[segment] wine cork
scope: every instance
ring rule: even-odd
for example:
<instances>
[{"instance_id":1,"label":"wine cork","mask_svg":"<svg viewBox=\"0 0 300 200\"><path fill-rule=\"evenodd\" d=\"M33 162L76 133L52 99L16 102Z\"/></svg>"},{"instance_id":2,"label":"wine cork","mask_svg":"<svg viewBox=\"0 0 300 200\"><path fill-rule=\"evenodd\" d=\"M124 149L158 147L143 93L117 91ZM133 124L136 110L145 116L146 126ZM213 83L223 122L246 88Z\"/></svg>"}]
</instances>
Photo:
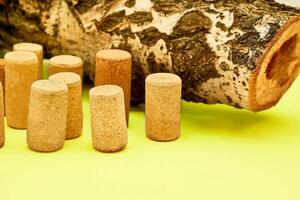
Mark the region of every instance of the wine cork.
<instances>
[{"instance_id":1,"label":"wine cork","mask_svg":"<svg viewBox=\"0 0 300 200\"><path fill-rule=\"evenodd\" d=\"M0 146L1 148L4 144L5 140L5 135L4 120L4 108L3 93L3 88L1 82L0 83Z\"/></svg>"},{"instance_id":2,"label":"wine cork","mask_svg":"<svg viewBox=\"0 0 300 200\"><path fill-rule=\"evenodd\" d=\"M33 82L39 79L37 71L38 69L38 59L35 53L23 51L13 51L15 52L10 52L5 55L5 102L6 116L8 125L15 128L24 129L27 125L28 107L30 92L30 88Z\"/></svg>"},{"instance_id":3,"label":"wine cork","mask_svg":"<svg viewBox=\"0 0 300 200\"><path fill-rule=\"evenodd\" d=\"M4 115L5 113L5 74L4 63L4 59L0 59L0 81L2 85L3 89L3 94L4 110Z\"/></svg>"},{"instance_id":4,"label":"wine cork","mask_svg":"<svg viewBox=\"0 0 300 200\"><path fill-rule=\"evenodd\" d=\"M44 58L43 46L39 44L33 43L18 43L13 46L13 51L27 51L32 52L36 54L38 58L38 73L39 79L42 79L43 71L43 56Z\"/></svg>"},{"instance_id":5,"label":"wine cork","mask_svg":"<svg viewBox=\"0 0 300 200\"><path fill-rule=\"evenodd\" d=\"M57 73L49 77L49 80L53 80L60 81L68 86L68 105L67 124L66 135L66 139L72 139L80 136L82 131L83 120L82 101L82 90L81 77L77 74L70 72L60 72L62 73Z\"/></svg>"},{"instance_id":6,"label":"wine cork","mask_svg":"<svg viewBox=\"0 0 300 200\"><path fill-rule=\"evenodd\" d=\"M69 55L58 55L60 56L55 56L50 59L48 66L48 75L50 76L56 73L63 72L72 72L78 74L81 78L83 75L83 63L81 58L75 56Z\"/></svg>"},{"instance_id":7,"label":"wine cork","mask_svg":"<svg viewBox=\"0 0 300 200\"><path fill-rule=\"evenodd\" d=\"M66 134L67 115L68 103L68 89L67 85L59 81L49 80L38 80L32 84L31 88L29 110L28 120L27 135L27 140L28 146L32 149L36 151L46 152L50 152L58 150L63 147Z\"/></svg>"},{"instance_id":8,"label":"wine cork","mask_svg":"<svg viewBox=\"0 0 300 200\"><path fill-rule=\"evenodd\" d=\"M157 73L149 75L146 79L145 111L146 119L146 129L147 137L153 140L160 141L169 141L174 140L178 138L180 134L180 121L181 99L181 87L182 83L180 78L176 75L167 73Z\"/></svg>"},{"instance_id":9,"label":"wine cork","mask_svg":"<svg viewBox=\"0 0 300 200\"><path fill-rule=\"evenodd\" d=\"M120 86L123 90L124 94L125 105L126 119L127 125L129 121L130 100L131 86L131 67L132 59L131 54L125 51L116 49L108 49L106 50L102 50L97 53L96 58L95 81L95 86L101 85L105 85L109 84L116 85Z\"/></svg>"},{"instance_id":10,"label":"wine cork","mask_svg":"<svg viewBox=\"0 0 300 200\"><path fill-rule=\"evenodd\" d=\"M113 152L118 151L124 148L127 144L127 130L125 114L124 101L124 95L121 87L113 85L106 85L102 86L98 86L91 89L89 93L90 102L91 118L92 137L93 145L95 149L103 152Z\"/></svg>"}]
</instances>

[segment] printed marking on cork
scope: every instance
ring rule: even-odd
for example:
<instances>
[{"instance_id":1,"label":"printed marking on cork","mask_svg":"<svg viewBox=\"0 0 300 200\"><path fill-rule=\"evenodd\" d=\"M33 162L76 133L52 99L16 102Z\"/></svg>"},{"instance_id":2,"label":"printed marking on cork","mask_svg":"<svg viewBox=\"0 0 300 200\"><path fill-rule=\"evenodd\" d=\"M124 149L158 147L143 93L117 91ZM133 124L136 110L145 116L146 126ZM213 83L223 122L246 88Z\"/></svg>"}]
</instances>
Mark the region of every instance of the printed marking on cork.
<instances>
[{"instance_id":1,"label":"printed marking on cork","mask_svg":"<svg viewBox=\"0 0 300 200\"><path fill-rule=\"evenodd\" d=\"M92 139L94 148L99 151L106 152L115 152L123 149L127 144L127 130L125 114L124 101L124 96L122 88L118 86L112 85L106 85L102 86L98 86L91 89L89 93L91 116L91 121Z\"/></svg>"},{"instance_id":2,"label":"printed marking on cork","mask_svg":"<svg viewBox=\"0 0 300 200\"><path fill-rule=\"evenodd\" d=\"M153 140L160 141L171 141L177 139L180 135L180 122L181 100L181 94L182 82L179 76L174 74L166 73L158 73L149 75L146 79L145 111L146 119L146 131L147 137Z\"/></svg>"},{"instance_id":3,"label":"printed marking on cork","mask_svg":"<svg viewBox=\"0 0 300 200\"><path fill-rule=\"evenodd\" d=\"M56 73L63 72L72 72L78 74L81 78L83 75L83 63L82 59L76 56L68 55L58 55L60 56L55 56L50 59L48 66L48 75L50 76Z\"/></svg>"},{"instance_id":4,"label":"printed marking on cork","mask_svg":"<svg viewBox=\"0 0 300 200\"><path fill-rule=\"evenodd\" d=\"M5 104L7 123L10 127L21 129L25 129L27 125L28 107L30 92L30 88L33 82L39 79L38 72L38 59L35 53L24 51L14 51L6 54L4 58L5 62Z\"/></svg>"},{"instance_id":5,"label":"printed marking on cork","mask_svg":"<svg viewBox=\"0 0 300 200\"><path fill-rule=\"evenodd\" d=\"M3 93L3 88L1 82L0 83L0 148L4 145L5 139L5 134L4 119L4 108Z\"/></svg>"},{"instance_id":6,"label":"printed marking on cork","mask_svg":"<svg viewBox=\"0 0 300 200\"><path fill-rule=\"evenodd\" d=\"M13 51L27 51L32 52L36 54L38 58L38 74L40 80L42 78L43 70L43 56L44 58L43 46L39 44L33 43L18 43L13 46Z\"/></svg>"},{"instance_id":7,"label":"printed marking on cork","mask_svg":"<svg viewBox=\"0 0 300 200\"><path fill-rule=\"evenodd\" d=\"M31 88L29 110L28 120L27 135L27 143L29 147L33 150L43 152L50 152L59 150L63 147L66 135L67 114L68 106L68 86L60 81L48 80L40 80L33 83Z\"/></svg>"},{"instance_id":8,"label":"printed marking on cork","mask_svg":"<svg viewBox=\"0 0 300 200\"><path fill-rule=\"evenodd\" d=\"M115 49L105 49L107 50L102 50L97 53L96 58L95 81L95 86L111 84L120 86L123 90L124 94L126 118L127 125L129 121L130 100L131 86L131 69L132 57L130 53L126 51Z\"/></svg>"},{"instance_id":9,"label":"printed marking on cork","mask_svg":"<svg viewBox=\"0 0 300 200\"><path fill-rule=\"evenodd\" d=\"M82 132L83 121L82 100L82 88L81 77L77 74L70 72L60 72L62 73L57 73L49 77L49 80L53 80L60 81L68 86L69 91L68 92L68 105L67 124L66 135L66 139L71 139L76 138L80 136Z\"/></svg>"}]
</instances>

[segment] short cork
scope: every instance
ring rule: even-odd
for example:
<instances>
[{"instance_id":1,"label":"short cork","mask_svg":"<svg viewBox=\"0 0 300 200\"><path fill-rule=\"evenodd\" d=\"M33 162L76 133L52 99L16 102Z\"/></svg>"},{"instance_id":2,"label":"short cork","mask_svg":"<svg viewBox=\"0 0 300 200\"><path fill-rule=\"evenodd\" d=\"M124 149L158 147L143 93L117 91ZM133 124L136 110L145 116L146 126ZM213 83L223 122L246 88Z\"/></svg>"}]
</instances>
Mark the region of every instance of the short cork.
<instances>
[{"instance_id":1,"label":"short cork","mask_svg":"<svg viewBox=\"0 0 300 200\"><path fill-rule=\"evenodd\" d=\"M32 84L31 88L29 110L28 120L27 135L27 143L29 147L33 150L43 152L50 152L59 150L63 147L66 135L67 114L68 106L68 86L60 81L48 80L38 80Z\"/></svg>"},{"instance_id":2,"label":"short cork","mask_svg":"<svg viewBox=\"0 0 300 200\"><path fill-rule=\"evenodd\" d=\"M32 52L36 54L38 58L38 71L39 79L42 79L43 71L43 61L44 55L43 46L39 44L33 43L18 43L13 46L13 51L27 51Z\"/></svg>"},{"instance_id":3,"label":"short cork","mask_svg":"<svg viewBox=\"0 0 300 200\"><path fill-rule=\"evenodd\" d=\"M149 75L146 79L145 111L146 119L146 131L147 137L153 140L160 141L171 141L177 139L180 135L180 122L181 100L181 94L182 82L179 76L173 74L167 73L158 73Z\"/></svg>"},{"instance_id":4,"label":"short cork","mask_svg":"<svg viewBox=\"0 0 300 200\"><path fill-rule=\"evenodd\" d=\"M127 144L127 130L125 114L124 101L124 97L122 88L118 86L114 85L106 85L102 86L98 86L91 89L89 93L91 116L91 121L92 139L94 148L99 151L106 152L115 152L123 149Z\"/></svg>"},{"instance_id":5,"label":"short cork","mask_svg":"<svg viewBox=\"0 0 300 200\"><path fill-rule=\"evenodd\" d=\"M0 59L0 81L2 85L3 89L3 98L4 98L3 102L5 102L5 74L4 63L4 59ZM5 113L5 103L4 105L4 115Z\"/></svg>"},{"instance_id":6,"label":"short cork","mask_svg":"<svg viewBox=\"0 0 300 200\"><path fill-rule=\"evenodd\" d=\"M3 88L1 82L0 83L0 148L4 145L5 139L5 134L4 119L4 108L3 93Z\"/></svg>"},{"instance_id":7,"label":"short cork","mask_svg":"<svg viewBox=\"0 0 300 200\"><path fill-rule=\"evenodd\" d=\"M60 56L55 56L50 59L48 66L48 75L50 76L57 73L64 72L72 72L78 74L81 78L83 75L83 63L82 59L76 56L68 55L58 55Z\"/></svg>"},{"instance_id":8,"label":"short cork","mask_svg":"<svg viewBox=\"0 0 300 200\"><path fill-rule=\"evenodd\" d=\"M62 73L57 73L49 77L49 80L54 80L59 81L67 85L69 90L68 91L68 105L67 124L66 135L66 139L71 139L76 138L80 136L82 132L83 121L82 100L82 88L81 77L77 74L70 72L60 72Z\"/></svg>"},{"instance_id":9,"label":"short cork","mask_svg":"<svg viewBox=\"0 0 300 200\"><path fill-rule=\"evenodd\" d=\"M27 125L28 107L30 92L30 88L33 82L39 79L38 72L38 59L35 53L23 51L14 51L6 54L4 58L5 62L5 111L8 125L14 128L25 129Z\"/></svg>"},{"instance_id":10,"label":"short cork","mask_svg":"<svg viewBox=\"0 0 300 200\"><path fill-rule=\"evenodd\" d=\"M131 84L131 71L132 57L130 53L126 51L115 49L105 49L107 50L102 50L97 53L96 58L95 81L95 86L101 85L105 85L109 84L116 85L120 86L123 90L124 94L125 105L126 121L128 125L129 119L130 102Z\"/></svg>"}]
</instances>

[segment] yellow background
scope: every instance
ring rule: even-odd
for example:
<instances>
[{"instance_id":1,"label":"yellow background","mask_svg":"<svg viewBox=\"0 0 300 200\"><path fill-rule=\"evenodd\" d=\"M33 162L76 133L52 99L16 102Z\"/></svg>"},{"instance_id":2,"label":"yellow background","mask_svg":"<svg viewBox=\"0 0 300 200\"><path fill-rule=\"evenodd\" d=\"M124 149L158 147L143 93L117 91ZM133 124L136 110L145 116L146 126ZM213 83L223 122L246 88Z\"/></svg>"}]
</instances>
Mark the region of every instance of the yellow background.
<instances>
[{"instance_id":1,"label":"yellow background","mask_svg":"<svg viewBox=\"0 0 300 200\"><path fill-rule=\"evenodd\" d=\"M98 152L92 148L90 130L90 117L88 99L88 90L89 86L85 86L84 95L84 127L83 134L80 138L66 141L63 149L53 153L39 153L28 149L26 142L26 131L13 129L6 127L6 144L0 151L0 200L45 200L68 199L78 200L85 199L140 199L144 200L153 199L178 199L251 200L284 200L300 200L300 112L299 108L300 90L300 80L298 80L276 107L262 113L254 113L244 110L239 110L223 105L206 105L183 102L182 111L182 135L178 140L167 143L154 142L146 138L144 128L144 110L142 106L133 108L130 115L129 140L128 148L120 152L111 154Z\"/></svg>"}]
</instances>

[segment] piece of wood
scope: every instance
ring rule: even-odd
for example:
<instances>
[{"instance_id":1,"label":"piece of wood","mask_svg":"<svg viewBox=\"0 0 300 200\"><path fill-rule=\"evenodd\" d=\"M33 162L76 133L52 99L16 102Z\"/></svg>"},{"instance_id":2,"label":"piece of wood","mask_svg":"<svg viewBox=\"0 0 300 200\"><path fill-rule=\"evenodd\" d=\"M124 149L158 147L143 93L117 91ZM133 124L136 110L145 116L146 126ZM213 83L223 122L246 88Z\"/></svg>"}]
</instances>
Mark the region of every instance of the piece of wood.
<instances>
[{"instance_id":1,"label":"piece of wood","mask_svg":"<svg viewBox=\"0 0 300 200\"><path fill-rule=\"evenodd\" d=\"M72 72L78 74L81 78L83 75L83 64L82 59L76 56L68 55L58 55L60 56L55 56L50 59L48 66L48 75L50 76L56 73L65 72Z\"/></svg>"},{"instance_id":2,"label":"piece of wood","mask_svg":"<svg viewBox=\"0 0 300 200\"><path fill-rule=\"evenodd\" d=\"M57 73L49 77L49 80L54 80L59 81L67 85L68 87L68 105L67 124L66 135L66 139L71 139L76 138L80 136L82 132L83 121L82 100L82 82L81 77L77 74L70 72L60 72L62 73Z\"/></svg>"},{"instance_id":3,"label":"piece of wood","mask_svg":"<svg viewBox=\"0 0 300 200\"><path fill-rule=\"evenodd\" d=\"M47 152L57 151L63 147L66 135L67 114L68 104L68 89L67 85L59 81L49 80L38 80L32 84L31 88L28 120L27 135L27 141L29 148L36 151Z\"/></svg>"},{"instance_id":4,"label":"piece of wood","mask_svg":"<svg viewBox=\"0 0 300 200\"><path fill-rule=\"evenodd\" d=\"M105 49L107 50L102 50L97 53L96 57L95 80L95 86L102 85L106 85L110 84L119 86L123 89L125 101L125 105L126 121L128 125L129 119L130 106L131 86L131 54L125 51L116 49Z\"/></svg>"},{"instance_id":5,"label":"piece of wood","mask_svg":"<svg viewBox=\"0 0 300 200\"><path fill-rule=\"evenodd\" d=\"M89 93L90 104L91 118L92 139L94 148L99 151L106 152L114 152L119 151L125 148L127 144L127 130L125 113L124 100L124 96L122 88L118 86L114 85L105 85L103 86L98 86L91 89Z\"/></svg>"},{"instance_id":6,"label":"piece of wood","mask_svg":"<svg viewBox=\"0 0 300 200\"><path fill-rule=\"evenodd\" d=\"M24 43L19 43L14 45L13 47L13 51L29 51L35 53L37 55L38 59L39 66L38 67L38 73L39 79L42 79L43 71L43 61L44 57L43 46L39 45L40 44L30 43L26 43L22 42Z\"/></svg>"},{"instance_id":7,"label":"piece of wood","mask_svg":"<svg viewBox=\"0 0 300 200\"><path fill-rule=\"evenodd\" d=\"M266 109L275 105L287 90L298 75L300 66L300 57L298 53L300 49L300 24L299 9L277 3L272 0L257 0L253 1L243 0L223 0L205 1L201 0L189 1L184 0L172 1L155 0L125 1L117 0L109 1L49 1L25 0L6 3L6 9L0 9L0 35L6 46L26 38L43 44L49 54L55 55L63 53L72 54L84 58L85 73L93 80L94 76L95 57L97 50L115 48L128 50L133 55L132 82L132 100L139 102L144 100L144 81L146 76L151 73L162 72L174 73L180 76L183 82L183 98L188 101L201 102L210 104L221 103L254 111Z\"/></svg>"},{"instance_id":8,"label":"piece of wood","mask_svg":"<svg viewBox=\"0 0 300 200\"><path fill-rule=\"evenodd\" d=\"M28 106L30 93L30 88L33 82L39 79L38 74L38 59L35 53L23 51L14 51L6 54L4 58L5 62L5 104L7 123L10 127L21 129L25 129L27 126Z\"/></svg>"},{"instance_id":9,"label":"piece of wood","mask_svg":"<svg viewBox=\"0 0 300 200\"><path fill-rule=\"evenodd\" d=\"M180 121L181 99L181 94L182 82L180 78L176 75L168 73L155 73L147 76L146 81L146 90L145 107L146 127L146 131L147 137L153 140L160 141L171 141L177 139L180 135Z\"/></svg>"},{"instance_id":10,"label":"piece of wood","mask_svg":"<svg viewBox=\"0 0 300 200\"><path fill-rule=\"evenodd\" d=\"M0 83L0 148L4 145L5 141L5 132L4 115L4 106L3 91L3 87L1 81Z\"/></svg>"}]
</instances>

